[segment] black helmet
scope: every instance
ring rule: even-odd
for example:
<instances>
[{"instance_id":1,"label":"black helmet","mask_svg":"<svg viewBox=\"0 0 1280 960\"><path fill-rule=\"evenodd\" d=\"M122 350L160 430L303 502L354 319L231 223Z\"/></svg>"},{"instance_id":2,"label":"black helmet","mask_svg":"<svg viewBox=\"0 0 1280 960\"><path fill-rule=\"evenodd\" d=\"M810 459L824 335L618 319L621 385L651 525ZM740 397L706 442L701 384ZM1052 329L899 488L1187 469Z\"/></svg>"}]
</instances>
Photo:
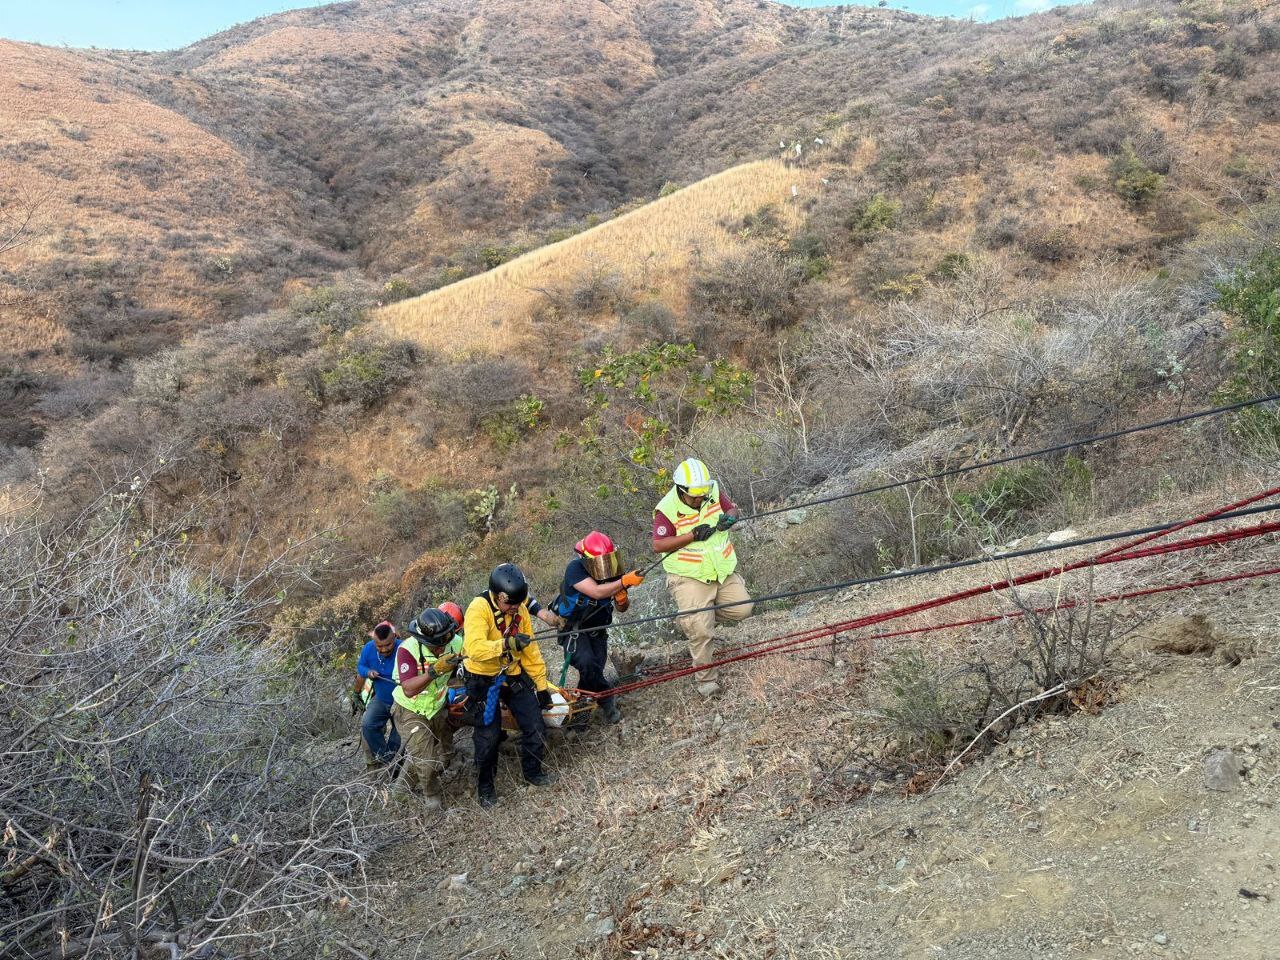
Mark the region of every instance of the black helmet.
<instances>
[{"instance_id":1,"label":"black helmet","mask_svg":"<svg viewBox=\"0 0 1280 960\"><path fill-rule=\"evenodd\" d=\"M496 567L492 572L489 579L489 589L495 598L500 594L505 594L509 603L516 605L523 603L528 596L528 583L522 571L515 565L511 563L505 563Z\"/></svg>"},{"instance_id":2,"label":"black helmet","mask_svg":"<svg viewBox=\"0 0 1280 960\"><path fill-rule=\"evenodd\" d=\"M439 646L447 643L456 631L456 624L450 616L437 608L432 607L426 609L410 622L408 629L411 634L431 646Z\"/></svg>"}]
</instances>

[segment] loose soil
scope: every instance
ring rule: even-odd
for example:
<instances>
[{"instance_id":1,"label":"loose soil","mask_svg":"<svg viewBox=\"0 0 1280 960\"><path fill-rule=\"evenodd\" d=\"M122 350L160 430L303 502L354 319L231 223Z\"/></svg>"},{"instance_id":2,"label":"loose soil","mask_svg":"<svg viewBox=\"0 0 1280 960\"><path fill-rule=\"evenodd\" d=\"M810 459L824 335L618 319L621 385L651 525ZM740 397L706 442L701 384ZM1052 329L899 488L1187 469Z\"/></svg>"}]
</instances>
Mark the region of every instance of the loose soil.
<instances>
[{"instance_id":1,"label":"loose soil","mask_svg":"<svg viewBox=\"0 0 1280 960\"><path fill-rule=\"evenodd\" d=\"M1112 664L1112 702L1098 713L1061 712L1018 728L992 749L977 751L929 793L937 768L911 780L912 766L896 768L873 716L874 663L859 663L841 646L824 655L755 661L726 673L726 695L706 703L680 681L627 698L622 726L595 724L577 741L554 736L548 762L561 781L542 791L519 782L515 752L504 749L499 784L502 801L492 814L475 806L470 766L454 764L447 815L422 819L387 871L399 879L382 928L378 956L541 958L856 958L1217 957L1261 960L1280 956L1280 809L1280 678L1274 585L1259 579L1231 587L1172 594L1116 612L1134 628ZM1099 593L1146 578L1169 583L1275 558L1278 548L1270 544L1188 560L1156 562L1095 585ZM832 604L754 617L731 640L757 639L908 598L871 592ZM1203 759L1217 747L1233 750L1244 772L1239 790L1219 794L1204 787ZM878 756L883 778L867 784L867 757ZM975 637L943 634L927 642L964 645Z\"/></svg>"}]
</instances>

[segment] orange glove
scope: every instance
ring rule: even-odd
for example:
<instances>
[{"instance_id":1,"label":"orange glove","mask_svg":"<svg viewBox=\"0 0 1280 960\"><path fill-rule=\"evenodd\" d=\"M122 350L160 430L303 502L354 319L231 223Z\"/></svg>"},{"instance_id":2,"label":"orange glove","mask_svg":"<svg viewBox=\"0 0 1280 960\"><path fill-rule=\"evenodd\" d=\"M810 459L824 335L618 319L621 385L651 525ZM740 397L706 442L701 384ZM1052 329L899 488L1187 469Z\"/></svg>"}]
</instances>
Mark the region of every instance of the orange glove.
<instances>
[{"instance_id":1,"label":"orange glove","mask_svg":"<svg viewBox=\"0 0 1280 960\"><path fill-rule=\"evenodd\" d=\"M613 599L615 607L619 612L626 612L629 607L629 597L627 591L624 589L615 594Z\"/></svg>"},{"instance_id":2,"label":"orange glove","mask_svg":"<svg viewBox=\"0 0 1280 960\"><path fill-rule=\"evenodd\" d=\"M644 577L637 569L624 574L620 580L624 589L635 587L641 585L644 581Z\"/></svg>"}]
</instances>

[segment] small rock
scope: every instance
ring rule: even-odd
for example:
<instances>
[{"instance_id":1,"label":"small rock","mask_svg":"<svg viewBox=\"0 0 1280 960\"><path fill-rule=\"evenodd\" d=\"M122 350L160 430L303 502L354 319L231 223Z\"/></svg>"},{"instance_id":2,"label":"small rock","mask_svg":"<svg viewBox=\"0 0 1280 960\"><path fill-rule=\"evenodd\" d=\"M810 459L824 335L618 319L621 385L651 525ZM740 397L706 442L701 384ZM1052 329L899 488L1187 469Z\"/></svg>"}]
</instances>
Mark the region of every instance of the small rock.
<instances>
[{"instance_id":1,"label":"small rock","mask_svg":"<svg viewBox=\"0 0 1280 960\"><path fill-rule=\"evenodd\" d=\"M610 917L606 917L599 920L596 924L594 929L594 933L597 938L605 939L613 935L616 929L615 921Z\"/></svg>"},{"instance_id":2,"label":"small rock","mask_svg":"<svg viewBox=\"0 0 1280 960\"><path fill-rule=\"evenodd\" d=\"M470 895L476 892L474 888L469 882L468 877L468 872L456 875L451 875L440 881L436 888L451 893L458 893Z\"/></svg>"},{"instance_id":3,"label":"small rock","mask_svg":"<svg viewBox=\"0 0 1280 960\"><path fill-rule=\"evenodd\" d=\"M1230 750L1216 750L1204 759L1204 780L1207 789L1220 792L1230 792L1240 787L1240 763Z\"/></svg>"},{"instance_id":4,"label":"small rock","mask_svg":"<svg viewBox=\"0 0 1280 960\"><path fill-rule=\"evenodd\" d=\"M807 516L807 511L804 509L793 509L787 511L782 515L785 523L789 525L798 525L804 522Z\"/></svg>"},{"instance_id":5,"label":"small rock","mask_svg":"<svg viewBox=\"0 0 1280 960\"><path fill-rule=\"evenodd\" d=\"M897 861L894 868L900 871L904 870L906 866L908 861L906 857L902 857Z\"/></svg>"},{"instance_id":6,"label":"small rock","mask_svg":"<svg viewBox=\"0 0 1280 960\"><path fill-rule=\"evenodd\" d=\"M724 723L723 717L718 713L714 715L711 725L711 732L713 736L718 735L723 727Z\"/></svg>"},{"instance_id":7,"label":"small rock","mask_svg":"<svg viewBox=\"0 0 1280 960\"><path fill-rule=\"evenodd\" d=\"M1166 934L1160 931L1153 936L1153 942L1160 946L1164 946L1168 944L1168 938Z\"/></svg>"},{"instance_id":8,"label":"small rock","mask_svg":"<svg viewBox=\"0 0 1280 960\"><path fill-rule=\"evenodd\" d=\"M1047 544L1056 544L1077 538L1079 533L1071 528L1064 529L1052 532L1046 536L1044 542Z\"/></svg>"}]
</instances>

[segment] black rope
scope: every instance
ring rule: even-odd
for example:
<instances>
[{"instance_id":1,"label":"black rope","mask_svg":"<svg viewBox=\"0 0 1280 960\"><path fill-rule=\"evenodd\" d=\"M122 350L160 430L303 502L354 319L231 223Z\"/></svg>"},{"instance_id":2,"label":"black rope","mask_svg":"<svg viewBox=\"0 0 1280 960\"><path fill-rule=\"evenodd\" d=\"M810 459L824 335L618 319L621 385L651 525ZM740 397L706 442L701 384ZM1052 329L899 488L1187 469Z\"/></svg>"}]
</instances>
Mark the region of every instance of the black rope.
<instances>
[{"instance_id":1,"label":"black rope","mask_svg":"<svg viewBox=\"0 0 1280 960\"><path fill-rule=\"evenodd\" d=\"M1280 502L1243 508L1189 524L1184 521L1177 521L1109 534L1102 534L1056 544L1052 544L904 570L827 585L797 589L771 595L664 614L660 614L614 623L613 627L630 627L749 604L777 601L815 594L833 592L854 587L944 572L994 562L1005 561L1166 531L1184 525L1188 526L1255 515L1280 510ZM573 631L544 630L535 632L535 637L543 637L567 635Z\"/></svg>"},{"instance_id":2,"label":"black rope","mask_svg":"<svg viewBox=\"0 0 1280 960\"><path fill-rule=\"evenodd\" d=\"M1280 393L1266 396L1131 427L1032 451L909 478L904 480L856 490L789 506L774 508L739 518L738 523L773 515L891 490L923 482L957 476L981 469L1043 456L1148 430L1174 425L1238 410L1280 399Z\"/></svg>"},{"instance_id":3,"label":"black rope","mask_svg":"<svg viewBox=\"0 0 1280 960\"><path fill-rule=\"evenodd\" d=\"M953 477L996 466L1035 458L1162 427L1180 424L1279 400L1279 393L1181 415L1060 444L1020 454L1011 455L983 462L912 477L899 481L878 485L801 503L769 509L738 518L735 524L779 514L887 491L929 481ZM638 572L645 576L675 551L668 551Z\"/></svg>"}]
</instances>

